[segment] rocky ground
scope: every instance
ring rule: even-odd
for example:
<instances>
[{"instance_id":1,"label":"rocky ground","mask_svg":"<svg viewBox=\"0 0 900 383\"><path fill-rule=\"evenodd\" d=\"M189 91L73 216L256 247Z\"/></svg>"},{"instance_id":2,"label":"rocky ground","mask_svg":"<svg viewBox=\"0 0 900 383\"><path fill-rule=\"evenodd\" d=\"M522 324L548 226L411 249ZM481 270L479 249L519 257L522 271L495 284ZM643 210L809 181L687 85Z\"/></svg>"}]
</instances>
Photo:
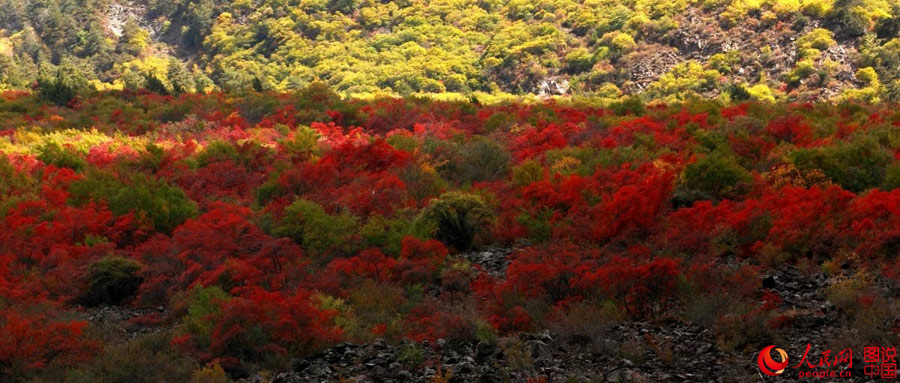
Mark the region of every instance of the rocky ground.
<instances>
[{"instance_id":1,"label":"rocky ground","mask_svg":"<svg viewBox=\"0 0 900 383\"><path fill-rule=\"evenodd\" d=\"M167 314L162 307L151 309L143 309L124 306L100 306L84 308L79 312L79 319L91 323L92 327L101 330L97 332L114 341L127 341L143 335L157 332L169 328L160 323Z\"/></svg>"},{"instance_id":2,"label":"rocky ground","mask_svg":"<svg viewBox=\"0 0 900 383\"><path fill-rule=\"evenodd\" d=\"M270 379L256 378L245 380L246 383L365 382L693 382L759 382L798 381L797 370L789 370L780 377L763 376L756 365L758 350L722 352L713 330L677 319L655 322L638 322L608 326L589 340L547 332L500 339L496 343L476 342L465 344L450 344L442 340L432 343L417 344L409 341L398 344L389 344L381 339L366 345L343 343L315 356L294 361L292 372L283 372ZM781 333L777 346L785 349L793 359L799 359L808 343L813 346L810 357L818 359L819 352L831 347L837 316L834 306L827 301L824 289L832 282L824 273L805 273L791 266L765 275L763 287L784 297L783 307L791 313L792 325ZM510 250L487 249L462 256L493 274L503 276ZM852 378L814 379L820 382L866 382L860 349L854 356Z\"/></svg>"},{"instance_id":3,"label":"rocky ground","mask_svg":"<svg viewBox=\"0 0 900 383\"><path fill-rule=\"evenodd\" d=\"M541 333L502 338L492 342L448 343L443 340L418 344L409 340L395 345L380 339L368 344L341 343L313 357L292 361L293 369L270 377L257 376L241 381L245 383L368 382L568 382L764 382L797 381L796 370L789 369L782 377L763 376L756 365L759 349L722 351L721 341L712 329L677 318L669 318L653 322L635 322L620 324L597 324L596 332L585 338L585 331L573 331L563 328ZM835 281L821 272L803 272L793 266L765 274L761 286L783 297L780 309L788 313L791 321L771 342L789 353L792 367L798 362L807 344L811 344L810 358L815 363L823 350L832 348L839 353L833 341L849 335L838 332L838 312L828 300L825 289ZM84 309L82 316L96 326L113 330L127 340L160 328L135 322L135 318L166 316L159 310L141 310L118 307ZM489 248L460 255L495 276L503 277L512 249ZM819 382L867 382L863 370L862 350L854 348L852 378L815 379Z\"/></svg>"},{"instance_id":4,"label":"rocky ground","mask_svg":"<svg viewBox=\"0 0 900 383\"><path fill-rule=\"evenodd\" d=\"M765 78L777 81L784 81L785 77L796 65L798 58L796 39L814 29L827 27L817 20L807 20L803 23L779 21L780 25L776 28L769 22L751 17L736 25L725 25L717 12L703 12L696 9L689 9L677 17L677 27L660 36L650 35L634 50L615 63L616 67L625 68L630 75L630 81L623 89L629 92L642 92L678 64L693 60L702 63L709 63L710 58L717 54L737 53L735 62L728 68L721 68L731 81L754 84ZM858 42L839 33L835 36L838 44L827 49L816 62L816 68L830 66L832 73L828 78L821 78L815 75L803 80L796 89L788 89L791 98L802 100L817 99L828 99L839 96L845 89L860 86L855 76L859 60ZM703 96L716 97L719 90L713 90ZM765 47L770 51L763 53L761 47Z\"/></svg>"}]
</instances>

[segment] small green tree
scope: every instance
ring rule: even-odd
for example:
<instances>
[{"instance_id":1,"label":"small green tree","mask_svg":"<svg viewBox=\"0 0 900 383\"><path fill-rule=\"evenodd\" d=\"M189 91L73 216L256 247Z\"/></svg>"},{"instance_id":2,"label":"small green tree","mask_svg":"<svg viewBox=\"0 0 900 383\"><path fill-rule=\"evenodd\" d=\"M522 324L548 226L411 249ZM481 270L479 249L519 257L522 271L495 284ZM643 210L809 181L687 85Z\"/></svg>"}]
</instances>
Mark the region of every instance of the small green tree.
<instances>
[{"instance_id":1,"label":"small green tree","mask_svg":"<svg viewBox=\"0 0 900 383\"><path fill-rule=\"evenodd\" d=\"M68 147L64 147L54 142L51 142L40 148L38 157L37 158L46 164L54 165L58 167L68 168L77 171L81 171L85 169L88 164L86 159L78 152Z\"/></svg>"},{"instance_id":2,"label":"small green tree","mask_svg":"<svg viewBox=\"0 0 900 383\"><path fill-rule=\"evenodd\" d=\"M803 170L819 169L834 182L847 190L858 193L870 188L880 186L885 181L886 169L893 159L891 153L872 138L860 138L855 141L840 143L826 147L798 150L791 153L791 158L797 168Z\"/></svg>"},{"instance_id":3,"label":"small green tree","mask_svg":"<svg viewBox=\"0 0 900 383\"><path fill-rule=\"evenodd\" d=\"M133 260L117 257L107 257L90 265L88 269L88 276L89 282L88 289L83 298L85 304L93 306L98 305L117 305L134 296L144 279L138 275L142 265Z\"/></svg>"},{"instance_id":4,"label":"small green tree","mask_svg":"<svg viewBox=\"0 0 900 383\"><path fill-rule=\"evenodd\" d=\"M87 177L71 183L69 189L71 195L70 202L76 205L80 205L90 201L105 201L110 210L117 215L122 215L133 212L139 217L144 217L150 221L158 231L168 233L189 218L196 216L198 212L197 204L186 196L183 190L175 186L169 185L164 179L160 179L141 173L134 174L125 183L109 172L94 171L88 173Z\"/></svg>"},{"instance_id":5,"label":"small green tree","mask_svg":"<svg viewBox=\"0 0 900 383\"><path fill-rule=\"evenodd\" d=\"M303 199L298 199L284 210L284 216L275 226L273 235L290 238L313 254L319 256L335 252L339 253L348 247L348 236L353 233L358 225L356 217L348 214L330 215L317 203Z\"/></svg>"},{"instance_id":6,"label":"small green tree","mask_svg":"<svg viewBox=\"0 0 900 383\"><path fill-rule=\"evenodd\" d=\"M507 176L510 168L511 156L505 147L494 141L482 137L480 138L475 138L461 148L458 162L455 164L454 175L457 180L461 182L493 181Z\"/></svg>"},{"instance_id":7,"label":"small green tree","mask_svg":"<svg viewBox=\"0 0 900 383\"><path fill-rule=\"evenodd\" d=\"M162 95L167 95L170 93L168 88L163 81L154 75L150 74L145 74L144 79L144 89L150 92Z\"/></svg>"},{"instance_id":8,"label":"small green tree","mask_svg":"<svg viewBox=\"0 0 900 383\"><path fill-rule=\"evenodd\" d=\"M172 85L172 91L174 94L178 94L194 92L196 88L195 81L193 77L183 65L183 64L176 59L173 58L169 60L167 68L167 75L169 83Z\"/></svg>"},{"instance_id":9,"label":"small green tree","mask_svg":"<svg viewBox=\"0 0 900 383\"><path fill-rule=\"evenodd\" d=\"M687 190L700 192L717 200L733 196L739 185L744 182L749 182L751 178L749 174L737 161L734 157L718 153L713 153L699 159L695 162L686 166L683 175L683 185Z\"/></svg>"},{"instance_id":10,"label":"small green tree","mask_svg":"<svg viewBox=\"0 0 900 383\"><path fill-rule=\"evenodd\" d=\"M881 187L881 189L889 191L900 188L900 165L894 164L886 167L886 173L884 181Z\"/></svg>"},{"instance_id":11,"label":"small green tree","mask_svg":"<svg viewBox=\"0 0 900 383\"><path fill-rule=\"evenodd\" d=\"M212 334L214 329L214 324L210 318L221 313L220 303L230 298L229 294L217 286L212 286L202 287L197 285L190 292L188 302L188 311L183 320L186 330L193 335L201 347L208 347L210 343Z\"/></svg>"},{"instance_id":12,"label":"small green tree","mask_svg":"<svg viewBox=\"0 0 900 383\"><path fill-rule=\"evenodd\" d=\"M65 81L61 71L57 71L55 78L48 78L42 77L38 79L37 85L39 97L43 100L59 106L66 106L77 97L77 92L74 86Z\"/></svg>"},{"instance_id":13,"label":"small green tree","mask_svg":"<svg viewBox=\"0 0 900 383\"><path fill-rule=\"evenodd\" d=\"M432 223L436 226L435 238L461 251L469 250L477 233L488 223L492 216L492 212L480 196L463 192L447 192L434 200L422 214L421 219L428 223Z\"/></svg>"}]
</instances>

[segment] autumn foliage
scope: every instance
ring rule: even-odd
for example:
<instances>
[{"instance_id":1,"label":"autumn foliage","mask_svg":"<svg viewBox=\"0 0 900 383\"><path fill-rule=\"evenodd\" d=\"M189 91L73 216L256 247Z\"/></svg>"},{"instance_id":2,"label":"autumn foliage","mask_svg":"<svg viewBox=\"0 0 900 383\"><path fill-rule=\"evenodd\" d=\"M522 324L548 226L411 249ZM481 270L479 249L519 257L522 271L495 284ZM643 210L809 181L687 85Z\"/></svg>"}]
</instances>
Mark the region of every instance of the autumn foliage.
<instances>
[{"instance_id":1,"label":"autumn foliage","mask_svg":"<svg viewBox=\"0 0 900 383\"><path fill-rule=\"evenodd\" d=\"M240 98L221 94L168 96L140 93L97 94L68 107L43 104L29 94L7 95L0 105L0 269L0 374L18 379L83 367L104 356L103 338L83 314L93 306L118 305L144 313L128 323L163 330L173 359L217 364L235 377L257 368L284 368L291 357L311 354L339 341L470 339L547 329L573 311L592 307L617 320L693 320L722 332L751 315L784 327L779 300L761 286L760 275L768 268L790 265L839 273L866 272L896 286L900 219L898 109L867 105L775 105L751 103L728 107L711 104L610 109L547 103L488 106L416 99L344 100L311 92L297 95L250 93ZM495 270L462 255L490 248L512 249L505 269ZM697 309L697 302L727 302L728 307Z\"/></svg>"}]
</instances>

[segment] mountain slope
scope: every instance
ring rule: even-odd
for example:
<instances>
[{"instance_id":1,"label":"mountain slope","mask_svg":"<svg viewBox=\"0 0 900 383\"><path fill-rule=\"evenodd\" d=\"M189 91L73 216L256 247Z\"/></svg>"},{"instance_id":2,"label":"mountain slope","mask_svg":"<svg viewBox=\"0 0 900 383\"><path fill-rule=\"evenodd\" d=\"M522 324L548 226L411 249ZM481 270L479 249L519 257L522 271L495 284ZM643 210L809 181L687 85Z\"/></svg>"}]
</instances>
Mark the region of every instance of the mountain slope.
<instances>
[{"instance_id":1,"label":"mountain slope","mask_svg":"<svg viewBox=\"0 0 900 383\"><path fill-rule=\"evenodd\" d=\"M474 92L551 95L601 95L641 94L650 99L676 100L693 94L741 99L789 98L795 100L853 98L872 100L900 98L900 6L889 0L480 0L399 1L343 0L0 0L0 88L26 88L41 76L52 76L60 67L73 83L103 88L142 88L152 76L170 91L259 88L289 91L314 81L324 81L346 96L386 92L398 94L454 92L466 95Z\"/></svg>"}]
</instances>

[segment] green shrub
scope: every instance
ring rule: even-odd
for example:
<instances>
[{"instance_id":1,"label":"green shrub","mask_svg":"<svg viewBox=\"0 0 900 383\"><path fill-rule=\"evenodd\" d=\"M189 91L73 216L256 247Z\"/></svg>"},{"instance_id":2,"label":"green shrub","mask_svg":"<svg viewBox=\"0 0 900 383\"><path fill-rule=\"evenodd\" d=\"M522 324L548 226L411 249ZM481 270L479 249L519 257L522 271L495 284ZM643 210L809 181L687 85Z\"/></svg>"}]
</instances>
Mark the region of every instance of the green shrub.
<instances>
[{"instance_id":1,"label":"green shrub","mask_svg":"<svg viewBox=\"0 0 900 383\"><path fill-rule=\"evenodd\" d=\"M85 369L71 372L66 380L67 383L148 383L171 382L188 382L197 366L195 361L184 353L174 351L171 345L171 338L167 332L159 332L140 337L126 342L109 346L101 356L89 367Z\"/></svg>"},{"instance_id":2,"label":"green shrub","mask_svg":"<svg viewBox=\"0 0 900 383\"><path fill-rule=\"evenodd\" d=\"M396 150L400 150L412 153L419 147L419 140L415 137L410 135L402 134L395 134L386 138L385 141L387 143Z\"/></svg>"},{"instance_id":3,"label":"green shrub","mask_svg":"<svg viewBox=\"0 0 900 383\"><path fill-rule=\"evenodd\" d=\"M447 192L431 202L422 215L421 219L434 224L436 228L435 238L461 251L469 250L478 231L487 224L492 215L491 211L480 196L463 192Z\"/></svg>"},{"instance_id":4,"label":"green shrub","mask_svg":"<svg viewBox=\"0 0 900 383\"><path fill-rule=\"evenodd\" d=\"M731 197L735 194L740 184L751 180L750 174L740 165L734 157L718 153L714 153L699 159L695 162L686 166L683 175L683 186L688 190L702 193L716 199L721 199Z\"/></svg>"},{"instance_id":5,"label":"green shrub","mask_svg":"<svg viewBox=\"0 0 900 383\"><path fill-rule=\"evenodd\" d=\"M285 209L284 216L274 227L274 235L290 238L313 254L319 256L331 253L343 253L349 246L349 236L354 233L358 223L356 217L346 213L334 216L330 215L318 204L304 199L298 199Z\"/></svg>"},{"instance_id":6,"label":"green shrub","mask_svg":"<svg viewBox=\"0 0 900 383\"><path fill-rule=\"evenodd\" d=\"M800 85L803 80L809 77L816 72L816 64L812 58L806 58L797 62L796 66L791 71L786 74L786 81L790 87L796 87Z\"/></svg>"},{"instance_id":7,"label":"green shrub","mask_svg":"<svg viewBox=\"0 0 900 383\"><path fill-rule=\"evenodd\" d=\"M615 102L609 105L609 109L613 111L618 116L632 115L637 116L643 115L646 111L644 103L639 96L631 96L619 101Z\"/></svg>"},{"instance_id":8,"label":"green shrub","mask_svg":"<svg viewBox=\"0 0 900 383\"><path fill-rule=\"evenodd\" d=\"M631 35L617 31L612 32L608 32L601 37L601 43L611 49L615 54L623 54L633 49L636 45L634 38Z\"/></svg>"},{"instance_id":9,"label":"green shrub","mask_svg":"<svg viewBox=\"0 0 900 383\"><path fill-rule=\"evenodd\" d=\"M801 170L819 169L834 182L849 191L858 192L881 185L885 181L886 167L892 160L891 154L873 139L861 139L854 142L847 142L819 148L798 150L791 153L791 158L796 167Z\"/></svg>"},{"instance_id":10,"label":"green shrub","mask_svg":"<svg viewBox=\"0 0 900 383\"><path fill-rule=\"evenodd\" d=\"M634 145L627 147L620 147L610 150L599 150L591 146L575 147L570 146L558 149L552 149L545 152L544 163L550 166L551 173L578 174L584 176L588 176L594 173L598 166L605 167L616 165L620 165L625 162L638 160L625 152L642 152L655 145L651 136L636 134ZM540 178L543 179L543 169L541 169Z\"/></svg>"},{"instance_id":11,"label":"green shrub","mask_svg":"<svg viewBox=\"0 0 900 383\"><path fill-rule=\"evenodd\" d=\"M504 112L495 112L483 122L483 131L489 133L497 131L502 132L507 132L516 124L517 118L515 115Z\"/></svg>"},{"instance_id":12,"label":"green shrub","mask_svg":"<svg viewBox=\"0 0 900 383\"><path fill-rule=\"evenodd\" d=\"M492 181L506 177L509 171L511 156L504 146L498 143L483 137L475 137L461 148L459 160L455 165L454 178L463 183L483 181Z\"/></svg>"},{"instance_id":13,"label":"green shrub","mask_svg":"<svg viewBox=\"0 0 900 383\"><path fill-rule=\"evenodd\" d=\"M133 174L126 184L110 173L98 171L89 173L86 178L72 182L69 190L71 194L70 202L79 205L92 201L98 202L104 201L112 212L117 215L123 215L132 212L143 218L148 219L158 231L168 233L189 218L196 216L198 212L197 204L186 197L183 190L177 187L169 185L165 180L152 177L142 173Z\"/></svg>"},{"instance_id":14,"label":"green shrub","mask_svg":"<svg viewBox=\"0 0 900 383\"><path fill-rule=\"evenodd\" d=\"M289 140L283 140L280 143L292 157L305 159L320 153L320 149L318 143L320 136L318 132L306 126L299 126L294 132L293 138Z\"/></svg>"},{"instance_id":15,"label":"green shrub","mask_svg":"<svg viewBox=\"0 0 900 383\"><path fill-rule=\"evenodd\" d=\"M56 77L51 79L45 78L39 78L37 83L38 87L38 94L41 99L45 101L50 102L59 106L66 106L77 97L77 92L74 86L68 83L64 78L61 71L58 71Z\"/></svg>"},{"instance_id":16,"label":"green shrub","mask_svg":"<svg viewBox=\"0 0 900 383\"><path fill-rule=\"evenodd\" d=\"M141 153L137 161L139 165L154 172L158 171L162 166L165 156L165 152L163 148L155 144L151 143L145 146L145 151Z\"/></svg>"},{"instance_id":17,"label":"green shrub","mask_svg":"<svg viewBox=\"0 0 900 383\"><path fill-rule=\"evenodd\" d=\"M197 370L193 374L190 383L227 383L227 376L223 368L217 363L212 364Z\"/></svg>"},{"instance_id":18,"label":"green shrub","mask_svg":"<svg viewBox=\"0 0 900 383\"><path fill-rule=\"evenodd\" d=\"M775 101L775 96L772 90L766 85L762 83L753 86L746 90L752 99L762 101L774 103Z\"/></svg>"},{"instance_id":19,"label":"green shrub","mask_svg":"<svg viewBox=\"0 0 900 383\"><path fill-rule=\"evenodd\" d=\"M375 247L383 249L385 253L397 256L401 253L402 247L402 240L406 237L413 237L421 239L426 239L430 233L430 228L423 225L417 225L414 220L400 217L391 218L387 218L377 215L369 218L365 224L360 229L360 234L365 248L371 248Z\"/></svg>"},{"instance_id":20,"label":"green shrub","mask_svg":"<svg viewBox=\"0 0 900 383\"><path fill-rule=\"evenodd\" d=\"M218 286L210 286L204 287L196 286L190 293L188 303L187 314L183 319L186 330L194 336L200 347L204 348L209 346L214 328L214 323L209 319L220 312L220 308L219 301L226 300L230 298L228 294Z\"/></svg>"},{"instance_id":21,"label":"green shrub","mask_svg":"<svg viewBox=\"0 0 900 383\"><path fill-rule=\"evenodd\" d=\"M796 41L798 52L805 57L811 55L816 51L823 51L836 44L831 31L821 28L817 28L802 36Z\"/></svg>"},{"instance_id":22,"label":"green shrub","mask_svg":"<svg viewBox=\"0 0 900 383\"><path fill-rule=\"evenodd\" d=\"M874 30L879 38L888 39L896 36L900 36L900 4L894 4L892 10L892 17L881 18L876 24Z\"/></svg>"},{"instance_id":23,"label":"green shrub","mask_svg":"<svg viewBox=\"0 0 900 383\"><path fill-rule=\"evenodd\" d=\"M447 183L434 168L427 166L423 166L412 164L403 169L400 173L399 178L403 181L406 186L407 193L419 204L423 203L427 199L439 195L446 187Z\"/></svg>"},{"instance_id":24,"label":"green shrub","mask_svg":"<svg viewBox=\"0 0 900 383\"><path fill-rule=\"evenodd\" d=\"M880 189L889 191L900 188L900 165L894 164L887 167L884 182Z\"/></svg>"},{"instance_id":25,"label":"green shrub","mask_svg":"<svg viewBox=\"0 0 900 383\"><path fill-rule=\"evenodd\" d=\"M134 296L144 279L137 274L141 269L141 265L135 261L119 257L107 257L90 265L88 269L88 277L89 281L88 290L83 298L86 305L117 305Z\"/></svg>"},{"instance_id":26,"label":"green shrub","mask_svg":"<svg viewBox=\"0 0 900 383\"><path fill-rule=\"evenodd\" d=\"M236 149L231 143L224 141L212 141L196 157L199 166L204 167L212 163L220 162L228 160L232 160L236 164L241 164L242 162Z\"/></svg>"},{"instance_id":27,"label":"green shrub","mask_svg":"<svg viewBox=\"0 0 900 383\"><path fill-rule=\"evenodd\" d=\"M79 153L75 150L69 147L64 147L54 142L50 142L39 149L39 153L37 158L46 164L64 168L68 168L77 171L81 171L85 169L88 164L84 156Z\"/></svg>"},{"instance_id":28,"label":"green shrub","mask_svg":"<svg viewBox=\"0 0 900 383\"><path fill-rule=\"evenodd\" d=\"M154 75L150 74L145 74L144 79L144 89L150 92L162 95L167 95L171 93L168 88L163 81Z\"/></svg>"},{"instance_id":29,"label":"green shrub","mask_svg":"<svg viewBox=\"0 0 900 383\"><path fill-rule=\"evenodd\" d=\"M726 87L725 92L729 95L729 99L733 102L737 102L749 100L752 96L747 88L741 84L737 83L731 83Z\"/></svg>"},{"instance_id":30,"label":"green shrub","mask_svg":"<svg viewBox=\"0 0 900 383\"><path fill-rule=\"evenodd\" d=\"M574 74L589 71L594 65L596 60L594 55L590 51L585 48L578 48L566 54L565 60L566 70L570 73Z\"/></svg>"},{"instance_id":31,"label":"green shrub","mask_svg":"<svg viewBox=\"0 0 900 383\"><path fill-rule=\"evenodd\" d=\"M887 98L893 101L900 100L900 38L894 38L881 45L878 39L871 35L867 35L862 40L860 50L863 59L862 66L871 67L877 72L877 76L867 76L871 79L877 78L882 86ZM865 83L866 79L860 78Z\"/></svg>"},{"instance_id":32,"label":"green shrub","mask_svg":"<svg viewBox=\"0 0 900 383\"><path fill-rule=\"evenodd\" d=\"M666 73L662 75L646 89L646 93L648 96L659 99L674 100L684 100L716 89L717 81L721 76L719 72L713 69L707 69L700 63L696 61L688 61L674 66Z\"/></svg>"},{"instance_id":33,"label":"green shrub","mask_svg":"<svg viewBox=\"0 0 900 383\"><path fill-rule=\"evenodd\" d=\"M517 222L526 228L528 232L528 240L533 244L537 244L542 243L551 239L553 226L552 225L550 219L554 212L552 209L547 208L543 208L535 213L524 212L520 213L516 218Z\"/></svg>"},{"instance_id":34,"label":"green shrub","mask_svg":"<svg viewBox=\"0 0 900 383\"><path fill-rule=\"evenodd\" d=\"M535 160L530 159L525 161L513 168L513 172L512 183L515 185L520 187L525 186L543 179L544 171L543 167Z\"/></svg>"},{"instance_id":35,"label":"green shrub","mask_svg":"<svg viewBox=\"0 0 900 383\"><path fill-rule=\"evenodd\" d=\"M39 186L38 181L26 172L19 171L11 164L6 156L0 155L0 218L4 217L9 209L24 199L29 198L38 190Z\"/></svg>"}]
</instances>

